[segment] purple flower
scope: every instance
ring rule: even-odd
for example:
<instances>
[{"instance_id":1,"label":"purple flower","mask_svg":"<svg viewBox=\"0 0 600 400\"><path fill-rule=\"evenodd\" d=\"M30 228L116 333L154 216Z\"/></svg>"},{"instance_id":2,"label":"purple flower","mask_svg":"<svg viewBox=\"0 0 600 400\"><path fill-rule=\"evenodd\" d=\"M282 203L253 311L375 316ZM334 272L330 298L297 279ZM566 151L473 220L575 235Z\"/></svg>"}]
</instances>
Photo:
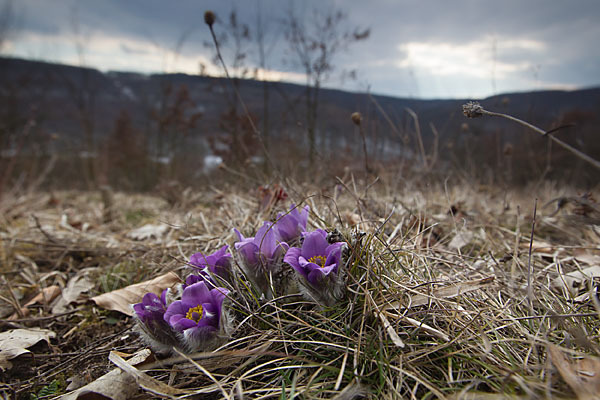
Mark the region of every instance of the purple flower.
<instances>
[{"instance_id":1,"label":"purple flower","mask_svg":"<svg viewBox=\"0 0 600 400\"><path fill-rule=\"evenodd\" d=\"M215 338L222 326L222 304L229 291L223 288L219 288L209 289L204 281L200 281L184 288L181 300L175 301L169 305L164 315L164 320L169 323L174 330L183 334L183 340L189 350L194 351L205 346L205 344Z\"/></svg>"},{"instance_id":2,"label":"purple flower","mask_svg":"<svg viewBox=\"0 0 600 400\"><path fill-rule=\"evenodd\" d=\"M234 230L240 240L234 244L246 267L254 269L262 266L268 269L275 262L286 252L289 247L287 243L283 242L278 236L271 222L264 222L263 226L259 229L255 237L251 238L245 238L236 228Z\"/></svg>"},{"instance_id":3,"label":"purple flower","mask_svg":"<svg viewBox=\"0 0 600 400\"><path fill-rule=\"evenodd\" d=\"M234 230L239 239L234 245L240 260L240 265L248 278L254 285L257 289L269 298L274 296L273 290L278 293L287 290L287 281L282 274L282 264L281 259L290 246L281 240L274 226L271 222L264 222L263 226L258 231L255 237L251 238L245 238L236 228Z\"/></svg>"},{"instance_id":4,"label":"purple flower","mask_svg":"<svg viewBox=\"0 0 600 400\"><path fill-rule=\"evenodd\" d=\"M213 274L226 279L229 275L231 268L231 254L227 252L229 246L225 245L214 253L209 255L205 255L201 253L196 253L192 255L189 262L192 267L203 270L207 269Z\"/></svg>"},{"instance_id":5,"label":"purple flower","mask_svg":"<svg viewBox=\"0 0 600 400\"><path fill-rule=\"evenodd\" d=\"M164 313L166 310L166 295L167 291L165 288L160 297L153 293L146 293L143 297L141 303L134 304L133 307L137 318L144 323L148 323L154 320L162 320Z\"/></svg>"},{"instance_id":6,"label":"purple flower","mask_svg":"<svg viewBox=\"0 0 600 400\"><path fill-rule=\"evenodd\" d=\"M309 207L305 206L300 212L293 203L290 208L290 212L286 214L279 213L275 225L275 227L282 241L287 242L292 242L300 238L303 232L305 232L308 218Z\"/></svg>"},{"instance_id":7,"label":"purple flower","mask_svg":"<svg viewBox=\"0 0 600 400\"><path fill-rule=\"evenodd\" d=\"M307 295L311 298L327 305L331 304L340 296L341 290L343 284L340 273L340 267L342 252L343 242L337 242L330 245L326 239L327 233L321 229L305 234L303 243L301 248L293 247L288 250L283 261L292 266L300 277L299 282L307 291Z\"/></svg>"},{"instance_id":8,"label":"purple flower","mask_svg":"<svg viewBox=\"0 0 600 400\"><path fill-rule=\"evenodd\" d=\"M145 340L158 352L169 352L172 346L176 345L177 340L169 324L164 320L164 316L167 309L167 299L168 289L165 289L159 298L155 293L146 293L142 299L142 303L133 304L134 316L138 322L138 326Z\"/></svg>"},{"instance_id":9,"label":"purple flower","mask_svg":"<svg viewBox=\"0 0 600 400\"><path fill-rule=\"evenodd\" d=\"M337 242L329 245L323 230L319 230L306 234L301 248L293 247L289 249L283 260L290 265L312 285L317 287L322 282L324 278L333 273L337 273L340 260L343 242Z\"/></svg>"},{"instance_id":10,"label":"purple flower","mask_svg":"<svg viewBox=\"0 0 600 400\"><path fill-rule=\"evenodd\" d=\"M209 283L208 287L215 287L215 284L210 275L205 270L201 270L198 274L190 274L190 275L186 277L185 282L183 285L183 289L199 282L205 282Z\"/></svg>"}]
</instances>

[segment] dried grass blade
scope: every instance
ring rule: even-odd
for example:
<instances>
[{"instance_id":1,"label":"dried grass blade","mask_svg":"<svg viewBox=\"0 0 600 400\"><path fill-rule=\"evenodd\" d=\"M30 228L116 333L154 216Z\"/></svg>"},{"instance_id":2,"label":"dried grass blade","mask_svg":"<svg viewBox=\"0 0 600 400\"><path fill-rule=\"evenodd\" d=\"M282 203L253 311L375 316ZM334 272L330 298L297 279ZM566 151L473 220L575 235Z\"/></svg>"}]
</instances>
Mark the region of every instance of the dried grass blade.
<instances>
[{"instance_id":1,"label":"dried grass blade","mask_svg":"<svg viewBox=\"0 0 600 400\"><path fill-rule=\"evenodd\" d=\"M126 361L115 352L111 351L109 354L109 360L115 364L119 368L134 378L137 384L143 389L155 394L172 398L176 395L188 393L187 391L171 387L149 376Z\"/></svg>"},{"instance_id":2,"label":"dried grass blade","mask_svg":"<svg viewBox=\"0 0 600 400\"><path fill-rule=\"evenodd\" d=\"M416 294L410 297L410 308L428 304L433 299L449 299L454 298L466 293L480 289L493 282L495 278L493 275L485 278L463 282L456 283L446 287L435 290L431 295L423 294ZM394 301L384 306L383 310L385 311L395 309L405 308L400 301Z\"/></svg>"}]
</instances>

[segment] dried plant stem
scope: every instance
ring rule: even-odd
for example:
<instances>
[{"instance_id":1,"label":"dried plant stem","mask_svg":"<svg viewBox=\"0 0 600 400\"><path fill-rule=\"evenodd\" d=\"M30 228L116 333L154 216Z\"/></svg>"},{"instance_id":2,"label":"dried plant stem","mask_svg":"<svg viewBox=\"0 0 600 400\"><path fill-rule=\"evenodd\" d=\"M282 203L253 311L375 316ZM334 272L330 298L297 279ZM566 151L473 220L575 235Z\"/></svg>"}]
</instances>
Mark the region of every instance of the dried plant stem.
<instances>
[{"instance_id":1,"label":"dried plant stem","mask_svg":"<svg viewBox=\"0 0 600 400\"><path fill-rule=\"evenodd\" d=\"M216 50L217 56L224 70L227 79L230 83L233 90L237 98L240 103L247 118L249 124L252 130L258 139L260 143L264 153L266 159L273 171L277 171L267 149L261 134L254 123L250 115L249 111L238 90L233 83L233 81L230 76L228 69L221 54L219 45L212 24L208 24L209 28L213 41Z\"/></svg>"},{"instance_id":2,"label":"dried plant stem","mask_svg":"<svg viewBox=\"0 0 600 400\"><path fill-rule=\"evenodd\" d=\"M365 166L365 170L368 174L371 171L368 160L368 155L366 142L366 138L362 125L359 125L359 131L362 139L364 158Z\"/></svg>"},{"instance_id":3,"label":"dried plant stem","mask_svg":"<svg viewBox=\"0 0 600 400\"><path fill-rule=\"evenodd\" d=\"M537 199L536 197L534 205L533 217L531 233L529 247L528 260L527 283L527 294L528 296L531 315L535 315L534 305L534 293L532 283L533 268L532 265L532 258L533 242L535 229L537 209Z\"/></svg>"},{"instance_id":4,"label":"dried plant stem","mask_svg":"<svg viewBox=\"0 0 600 400\"><path fill-rule=\"evenodd\" d=\"M553 131L545 131L538 127L527 122L507 114L488 111L486 110L477 103L471 102L463 105L463 112L467 117L472 118L483 115L501 117L513 121L522 125L539 133L543 136L549 137L553 141L562 147L568 150L583 160L584 160L600 170L600 162L559 139L555 137L550 133Z\"/></svg>"}]
</instances>

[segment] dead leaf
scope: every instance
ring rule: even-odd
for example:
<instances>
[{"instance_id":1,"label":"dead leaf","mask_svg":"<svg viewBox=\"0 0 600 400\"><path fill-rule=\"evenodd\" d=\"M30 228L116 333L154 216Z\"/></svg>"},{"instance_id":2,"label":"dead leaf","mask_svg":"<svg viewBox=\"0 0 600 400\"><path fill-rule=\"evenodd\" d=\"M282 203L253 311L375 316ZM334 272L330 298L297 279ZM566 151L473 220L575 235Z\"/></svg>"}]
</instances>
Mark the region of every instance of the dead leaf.
<instances>
[{"instance_id":1,"label":"dead leaf","mask_svg":"<svg viewBox=\"0 0 600 400\"><path fill-rule=\"evenodd\" d=\"M596 359L588 358L582 358L584 359L577 360L575 364L575 369L577 373L580 378L590 390L594 393L600 393L600 360Z\"/></svg>"},{"instance_id":2,"label":"dead leaf","mask_svg":"<svg viewBox=\"0 0 600 400\"><path fill-rule=\"evenodd\" d=\"M95 283L88 277L90 269L84 269L70 279L63 291L61 297L53 307L51 311L55 314L62 313L68 311L68 305L77 301L80 300L80 296L95 287Z\"/></svg>"},{"instance_id":3,"label":"dead leaf","mask_svg":"<svg viewBox=\"0 0 600 400\"><path fill-rule=\"evenodd\" d=\"M470 243L474 236L473 232L469 231L465 229L463 229L457 233L448 245L448 247L452 249L459 250L463 247Z\"/></svg>"},{"instance_id":4,"label":"dead leaf","mask_svg":"<svg viewBox=\"0 0 600 400\"><path fill-rule=\"evenodd\" d=\"M54 300L61 292L60 287L56 285L52 285L52 286L45 288L33 298L24 305L21 309L21 315L27 316L30 311L28 307L33 305L40 304L48 304ZM14 313L7 319L14 320L19 318L19 313Z\"/></svg>"},{"instance_id":5,"label":"dead leaf","mask_svg":"<svg viewBox=\"0 0 600 400\"><path fill-rule=\"evenodd\" d=\"M550 345L548 348L553 364L557 369L563 379L575 393L578 399L583 399L587 400L596 399L600 399L599 392L600 394L600 360L589 358L585 358L578 360L574 363L568 360L558 346Z\"/></svg>"},{"instance_id":6,"label":"dead leaf","mask_svg":"<svg viewBox=\"0 0 600 400\"><path fill-rule=\"evenodd\" d=\"M431 294L410 294L410 300L406 302L406 306L413 307L425 305L431 301L437 299L450 299L472 291L480 289L494 281L494 276L481 279L456 283L450 285L439 289L433 290ZM402 304L399 300L383 306L383 310L390 310L402 308Z\"/></svg>"},{"instance_id":7,"label":"dead leaf","mask_svg":"<svg viewBox=\"0 0 600 400\"><path fill-rule=\"evenodd\" d=\"M564 295L572 298L577 296L580 292L589 290L588 284L590 280L600 277L600 265L596 265L580 270L576 270L560 276L554 279L551 284L554 289L562 292Z\"/></svg>"},{"instance_id":8,"label":"dead leaf","mask_svg":"<svg viewBox=\"0 0 600 400\"><path fill-rule=\"evenodd\" d=\"M344 214L343 212L343 217L348 224L348 225L352 227L357 225L361 223L361 218L358 214L350 212L345 212Z\"/></svg>"},{"instance_id":9,"label":"dead leaf","mask_svg":"<svg viewBox=\"0 0 600 400\"><path fill-rule=\"evenodd\" d=\"M56 336L55 332L46 329L34 328L29 328L25 329L15 329L0 333L0 370L3 371L12 367L12 363L8 361L20 355L31 352L27 348L34 345L43 340L47 342Z\"/></svg>"},{"instance_id":10,"label":"dead leaf","mask_svg":"<svg viewBox=\"0 0 600 400\"><path fill-rule=\"evenodd\" d=\"M560 248L540 239L534 239L531 243L528 241L522 241L520 244L521 248L525 249L528 252L531 244L532 253L536 253L548 255L552 255L558 250L560 250Z\"/></svg>"},{"instance_id":11,"label":"dead leaf","mask_svg":"<svg viewBox=\"0 0 600 400\"><path fill-rule=\"evenodd\" d=\"M130 305L140 302L146 293L160 293L165 289L171 287L180 281L179 277L172 271L151 280L131 285L121 289L102 294L91 299L100 307L106 309L120 312L129 316L133 315L133 311Z\"/></svg>"},{"instance_id":12,"label":"dead leaf","mask_svg":"<svg viewBox=\"0 0 600 400\"><path fill-rule=\"evenodd\" d=\"M159 239L163 236L169 227L168 225L164 224L147 224L139 228L133 230L128 233L127 236L135 240L144 240L149 239L153 237Z\"/></svg>"},{"instance_id":13,"label":"dead leaf","mask_svg":"<svg viewBox=\"0 0 600 400\"><path fill-rule=\"evenodd\" d=\"M592 254L591 252L585 250L577 249L574 252L577 261L585 263L589 265L600 265L600 255L596 254Z\"/></svg>"},{"instance_id":14,"label":"dead leaf","mask_svg":"<svg viewBox=\"0 0 600 400\"><path fill-rule=\"evenodd\" d=\"M138 392L138 386L135 379L121 369L114 369L96 380L76 390L61 397L62 400L94 399L99 398L115 400L125 400L134 397ZM130 359L126 363L130 365L138 365L146 360L151 354L150 350L144 349L137 353Z\"/></svg>"}]
</instances>

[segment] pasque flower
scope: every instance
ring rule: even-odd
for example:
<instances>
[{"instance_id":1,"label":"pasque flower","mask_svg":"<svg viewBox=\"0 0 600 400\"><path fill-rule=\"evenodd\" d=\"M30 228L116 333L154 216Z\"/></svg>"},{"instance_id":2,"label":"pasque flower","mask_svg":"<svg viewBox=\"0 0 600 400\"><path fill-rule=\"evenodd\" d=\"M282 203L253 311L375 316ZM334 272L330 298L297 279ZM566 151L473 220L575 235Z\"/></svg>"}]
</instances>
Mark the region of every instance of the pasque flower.
<instances>
[{"instance_id":1,"label":"pasque flower","mask_svg":"<svg viewBox=\"0 0 600 400\"><path fill-rule=\"evenodd\" d=\"M263 226L259 229L255 236L256 237L246 238L236 229L234 230L240 240L234 244L234 246L240 258L240 263L244 271L250 280L264 293L270 295L270 287L268 279L268 275L278 275L281 271L281 259L289 247L289 245L281 240L275 228L271 222L264 222Z\"/></svg>"},{"instance_id":2,"label":"pasque flower","mask_svg":"<svg viewBox=\"0 0 600 400\"><path fill-rule=\"evenodd\" d=\"M231 269L231 260L232 256L228 251L228 246L226 245L210 255L205 255L201 253L195 253L190 258L189 264L193 267L197 269L208 271L213 274L221 277L225 279L229 276Z\"/></svg>"},{"instance_id":3,"label":"pasque flower","mask_svg":"<svg viewBox=\"0 0 600 400\"><path fill-rule=\"evenodd\" d=\"M181 299L173 302L167 307L163 318L176 332L180 333L182 341L187 351L208 350L217 342L224 328L223 302L229 291L223 288L209 289L204 280L184 288Z\"/></svg>"},{"instance_id":4,"label":"pasque flower","mask_svg":"<svg viewBox=\"0 0 600 400\"><path fill-rule=\"evenodd\" d=\"M343 242L337 242L330 244L327 240L327 233L321 229L305 234L303 243L301 248L295 247L291 247L287 252L284 258L284 262L290 265L297 272L301 287L305 289L305 295L310 298L326 305L331 305L334 301L340 297L343 284L340 272Z\"/></svg>"},{"instance_id":5,"label":"pasque flower","mask_svg":"<svg viewBox=\"0 0 600 400\"><path fill-rule=\"evenodd\" d=\"M153 293L146 293L142 299L142 303L133 304L134 316L137 321L137 325L145 340L157 351L163 353L169 352L173 346L177 345L178 341L170 326L163 318L167 308L167 297L168 291L166 288L162 293L160 297Z\"/></svg>"},{"instance_id":6,"label":"pasque flower","mask_svg":"<svg viewBox=\"0 0 600 400\"><path fill-rule=\"evenodd\" d=\"M282 241L289 243L296 241L301 237L302 233L306 231L306 227L308 218L309 207L305 206L301 211L292 203L289 213L285 214L279 213L275 224L275 228Z\"/></svg>"},{"instance_id":7,"label":"pasque flower","mask_svg":"<svg viewBox=\"0 0 600 400\"><path fill-rule=\"evenodd\" d=\"M240 240L234 244L235 248L241 256L244 262L251 267L256 267L260 266L267 267L285 253L289 247L278 235L271 222L264 222L263 226L259 229L255 236L251 238L245 238L236 228L234 230Z\"/></svg>"}]
</instances>

